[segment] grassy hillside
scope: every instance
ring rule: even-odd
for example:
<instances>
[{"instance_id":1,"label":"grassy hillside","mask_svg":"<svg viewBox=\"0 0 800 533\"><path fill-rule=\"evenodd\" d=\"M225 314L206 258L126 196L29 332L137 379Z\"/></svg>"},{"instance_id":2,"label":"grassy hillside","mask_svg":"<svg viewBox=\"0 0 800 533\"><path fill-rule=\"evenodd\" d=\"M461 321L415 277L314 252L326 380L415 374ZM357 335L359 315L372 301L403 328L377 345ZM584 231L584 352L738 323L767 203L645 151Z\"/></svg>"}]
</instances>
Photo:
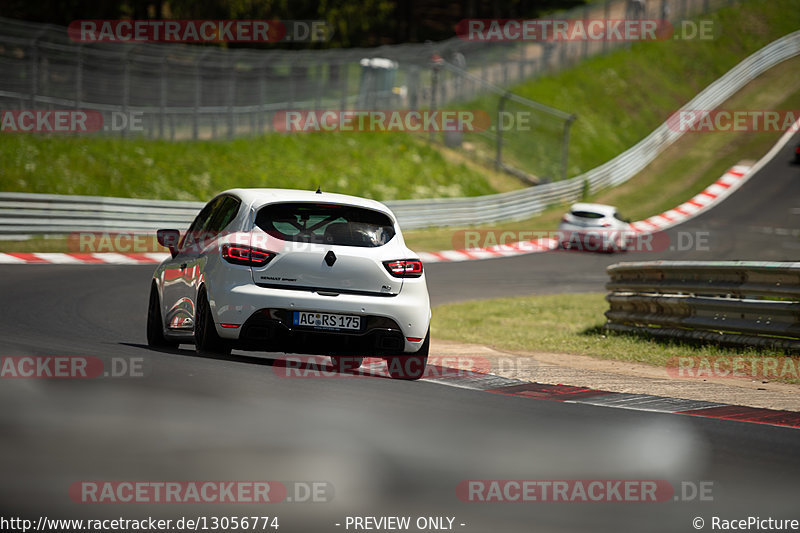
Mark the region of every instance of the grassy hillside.
<instances>
[{"instance_id":1,"label":"grassy hillside","mask_svg":"<svg viewBox=\"0 0 800 533\"><path fill-rule=\"evenodd\" d=\"M0 134L0 190L154 198L204 200L220 190L237 186L316 188L382 199L483 195L520 186L512 178L504 177L464 160L460 153L429 145L420 137L399 133L320 133L316 134L275 134L229 141L182 141L178 142L92 137L71 137ZM570 154L570 174L577 174L608 160L644 137L675 109L746 56L779 36L800 28L800 11L792 0L746 0L709 16L717 23L719 38L709 41L670 41L635 44L629 49L585 61L571 70L530 81L512 89L516 93L577 114L579 118L573 127ZM530 160L537 157L532 140L519 134L507 142L506 153ZM683 197L683 190L676 190L675 197ZM678 173L670 179L682 180ZM483 104L493 111L487 99Z\"/></svg>"},{"instance_id":2,"label":"grassy hillside","mask_svg":"<svg viewBox=\"0 0 800 533\"><path fill-rule=\"evenodd\" d=\"M672 208L689 199L719 178L727 169L743 160L759 160L783 134L767 131L763 132L688 132L636 176L624 184L592 195L587 199L617 206L624 215L634 220L641 220ZM788 110L800 108L800 86L797 82L797 73L800 68L800 57L795 57L771 69L749 84L720 107L727 109L781 109ZM456 248L464 248L465 244L454 239L462 228L431 228L404 232L406 240L413 249L419 251L435 251ZM478 227L506 231L555 230L568 205L553 205L534 218Z\"/></svg>"},{"instance_id":3,"label":"grassy hillside","mask_svg":"<svg viewBox=\"0 0 800 533\"><path fill-rule=\"evenodd\" d=\"M205 200L221 190L233 187L281 187L311 189L321 185L324 190L366 196L380 200L488 194L497 190L474 165L452 163L433 147L407 134L374 132L353 134L331 133L272 135L228 141L164 141L92 137L43 137L19 134L0 134L0 190L188 200Z\"/></svg>"},{"instance_id":4,"label":"grassy hillside","mask_svg":"<svg viewBox=\"0 0 800 533\"><path fill-rule=\"evenodd\" d=\"M800 29L800 11L795 0L745 0L701 18L713 21L716 37L712 40L672 40L636 43L629 48L588 59L571 69L525 82L511 88L511 92L579 116L571 128L568 176L575 176L602 164L635 144L662 123L677 109L747 56L782 36ZM529 135L512 132L505 137L504 151L509 163L538 175L558 177L558 151L552 154L552 143L538 143ZM492 117L496 112L496 97L485 97L456 107L486 110ZM485 145L483 150L493 154L493 149ZM555 141L559 139L559 130L554 129ZM484 142L475 135L475 143Z\"/></svg>"}]
</instances>

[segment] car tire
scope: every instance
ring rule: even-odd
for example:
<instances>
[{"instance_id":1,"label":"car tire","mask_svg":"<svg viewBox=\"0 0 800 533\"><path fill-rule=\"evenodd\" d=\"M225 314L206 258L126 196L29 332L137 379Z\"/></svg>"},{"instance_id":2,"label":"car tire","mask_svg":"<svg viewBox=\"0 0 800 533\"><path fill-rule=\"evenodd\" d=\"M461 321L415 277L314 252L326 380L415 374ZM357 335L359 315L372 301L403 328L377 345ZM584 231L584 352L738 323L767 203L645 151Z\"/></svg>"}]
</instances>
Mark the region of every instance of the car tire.
<instances>
[{"instance_id":1,"label":"car tire","mask_svg":"<svg viewBox=\"0 0 800 533\"><path fill-rule=\"evenodd\" d=\"M394 379L411 380L418 380L424 375L429 353L430 335L429 329L422 345L418 351L411 354L404 355L390 356L385 358L390 376Z\"/></svg>"},{"instance_id":2,"label":"car tire","mask_svg":"<svg viewBox=\"0 0 800 533\"><path fill-rule=\"evenodd\" d=\"M357 371L362 365L364 357L358 356L330 356L333 367L338 373L344 373Z\"/></svg>"},{"instance_id":3,"label":"car tire","mask_svg":"<svg viewBox=\"0 0 800 533\"><path fill-rule=\"evenodd\" d=\"M196 317L194 331L195 344L197 353L203 355L221 355L226 356L230 355L232 347L230 343L220 337L216 331L210 306L205 288L202 288L197 298Z\"/></svg>"},{"instance_id":4,"label":"car tire","mask_svg":"<svg viewBox=\"0 0 800 533\"><path fill-rule=\"evenodd\" d=\"M158 348L173 348L177 347L178 343L166 339L163 333L163 323L161 314L159 297L155 282L151 286L148 306L147 327L147 338L148 346Z\"/></svg>"}]
</instances>

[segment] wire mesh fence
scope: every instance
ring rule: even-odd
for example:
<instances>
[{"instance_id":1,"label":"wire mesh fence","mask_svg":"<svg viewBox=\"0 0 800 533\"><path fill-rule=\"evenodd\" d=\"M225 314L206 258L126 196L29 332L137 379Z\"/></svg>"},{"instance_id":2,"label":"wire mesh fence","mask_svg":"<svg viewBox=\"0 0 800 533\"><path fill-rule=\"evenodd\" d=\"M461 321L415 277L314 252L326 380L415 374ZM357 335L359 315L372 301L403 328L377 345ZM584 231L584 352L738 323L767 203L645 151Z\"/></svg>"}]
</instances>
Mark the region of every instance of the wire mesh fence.
<instances>
[{"instance_id":1,"label":"wire mesh fence","mask_svg":"<svg viewBox=\"0 0 800 533\"><path fill-rule=\"evenodd\" d=\"M0 18L0 108L4 110L47 109L92 110L106 117L100 135L134 135L162 139L228 139L276 131L276 116L287 110L438 109L470 105L485 110L492 119L492 128L459 136L441 132L426 136L432 140L462 147L466 153L534 182L566 178L569 126L575 118L566 110L555 110L509 94L506 88L525 79L562 69L587 57L631 45L624 41L607 40L521 41L488 41L457 36L443 42L384 46L370 49L283 50L226 49L207 45L102 42L90 43L71 41L66 28ZM733 0L606 0L547 17L553 19L665 19L675 22L720 8ZM528 114L528 127L509 127L509 122Z\"/></svg>"}]
</instances>

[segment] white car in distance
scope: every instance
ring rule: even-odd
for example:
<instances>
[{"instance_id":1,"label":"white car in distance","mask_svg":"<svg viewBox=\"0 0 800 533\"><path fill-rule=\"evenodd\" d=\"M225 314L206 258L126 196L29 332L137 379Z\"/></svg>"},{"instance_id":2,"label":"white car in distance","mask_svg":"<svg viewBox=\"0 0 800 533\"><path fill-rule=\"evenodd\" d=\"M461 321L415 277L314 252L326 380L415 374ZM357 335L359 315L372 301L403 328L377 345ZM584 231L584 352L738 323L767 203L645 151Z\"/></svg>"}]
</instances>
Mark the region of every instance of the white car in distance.
<instances>
[{"instance_id":1,"label":"white car in distance","mask_svg":"<svg viewBox=\"0 0 800 533\"><path fill-rule=\"evenodd\" d=\"M158 242L170 250L170 256L157 267L151 281L147 328L148 343L155 347L174 347L181 343L194 343L199 353L226 355L233 349L327 355L340 372L358 369L366 355L385 358L392 378L417 379L424 373L429 349L431 309L422 261L406 246L395 216L385 205L373 200L338 194L284 189L233 189L217 195L203 208L185 233L172 229L158 230Z\"/></svg>"},{"instance_id":2,"label":"white car in distance","mask_svg":"<svg viewBox=\"0 0 800 533\"><path fill-rule=\"evenodd\" d=\"M562 217L559 227L558 241L560 248L585 251L600 251L605 252L626 251L633 235L630 223L622 218L614 206L592 203L575 203L570 208L569 212Z\"/></svg>"}]
</instances>

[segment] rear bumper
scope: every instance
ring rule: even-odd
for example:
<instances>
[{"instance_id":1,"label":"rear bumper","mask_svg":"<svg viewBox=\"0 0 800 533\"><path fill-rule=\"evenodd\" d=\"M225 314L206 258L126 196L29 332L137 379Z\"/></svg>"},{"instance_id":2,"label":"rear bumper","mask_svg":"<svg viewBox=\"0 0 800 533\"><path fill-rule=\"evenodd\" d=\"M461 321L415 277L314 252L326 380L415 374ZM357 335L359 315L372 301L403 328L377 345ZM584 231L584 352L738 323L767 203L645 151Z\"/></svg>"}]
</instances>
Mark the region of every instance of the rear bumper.
<instances>
[{"instance_id":1,"label":"rear bumper","mask_svg":"<svg viewBox=\"0 0 800 533\"><path fill-rule=\"evenodd\" d=\"M418 351L428 331L430 320L430 307L427 289L424 278L406 280L399 294L391 297L348 294L326 295L311 291L289 290L261 287L251 284L229 287L217 294L210 288L209 293L217 331L221 337L238 341L243 349L307 353L359 352L364 353L408 353ZM364 316L365 328L359 332L340 331L342 332L312 331L292 326L290 317L293 311L311 311ZM423 340L410 342L409 337Z\"/></svg>"},{"instance_id":2,"label":"rear bumper","mask_svg":"<svg viewBox=\"0 0 800 533\"><path fill-rule=\"evenodd\" d=\"M406 340L398 324L393 320L385 317L371 316L363 317L364 327L358 331L324 331L292 326L292 311L284 309L262 309L253 314L241 327L237 348L246 350L273 351L324 355L333 354L370 356L378 354L387 355L404 353Z\"/></svg>"}]
</instances>

